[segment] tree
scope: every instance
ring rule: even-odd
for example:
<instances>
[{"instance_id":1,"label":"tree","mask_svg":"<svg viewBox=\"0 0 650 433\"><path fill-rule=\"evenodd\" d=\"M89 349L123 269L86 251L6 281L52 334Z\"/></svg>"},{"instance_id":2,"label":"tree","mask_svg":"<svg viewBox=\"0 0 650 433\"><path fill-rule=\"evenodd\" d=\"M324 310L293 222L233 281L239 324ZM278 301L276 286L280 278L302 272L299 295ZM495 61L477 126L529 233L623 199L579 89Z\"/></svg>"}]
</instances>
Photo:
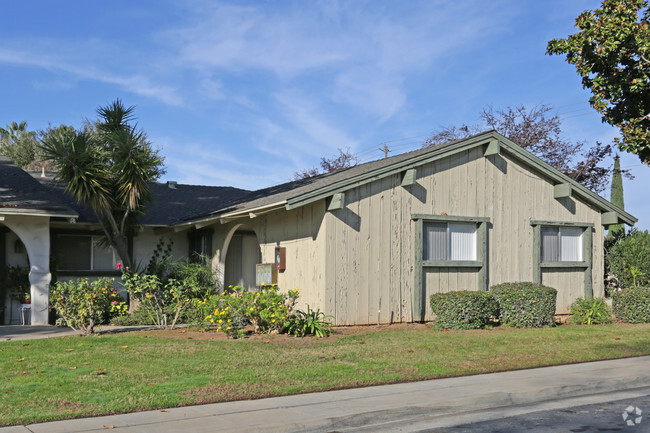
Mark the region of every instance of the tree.
<instances>
[{"instance_id":1,"label":"tree","mask_svg":"<svg viewBox=\"0 0 650 433\"><path fill-rule=\"evenodd\" d=\"M581 31L564 39L554 39L548 42L547 55L566 55L566 61L576 67L578 73L582 78L583 87L591 90L590 104L602 115L603 121L620 128L622 141L617 139L618 146L623 151L635 154L646 164L650 163L650 2L646 0L604 0L601 7L594 11L587 10L580 14L576 20L576 27Z\"/></svg>"},{"instance_id":2,"label":"tree","mask_svg":"<svg viewBox=\"0 0 650 433\"><path fill-rule=\"evenodd\" d=\"M294 180L304 179L316 176L322 173L329 173L354 166L358 163L357 155L351 153L349 148L344 151L340 148L338 150L339 154L331 158L322 157L320 163L322 172L317 168L304 169L295 173L294 174Z\"/></svg>"},{"instance_id":3,"label":"tree","mask_svg":"<svg viewBox=\"0 0 650 433\"><path fill-rule=\"evenodd\" d=\"M623 184L620 163L620 157L616 155L611 185L611 194L610 199L611 203L623 210L624 210L624 203ZM610 227L609 231L609 235L613 235L614 237L618 237L624 233L624 224L619 224Z\"/></svg>"},{"instance_id":4,"label":"tree","mask_svg":"<svg viewBox=\"0 0 650 433\"><path fill-rule=\"evenodd\" d=\"M10 159L17 165L24 168L34 161L38 144L37 136L36 132L27 130L27 123L25 120L18 123L14 121L3 128L0 127L0 153L6 156Z\"/></svg>"},{"instance_id":5,"label":"tree","mask_svg":"<svg viewBox=\"0 0 650 433\"><path fill-rule=\"evenodd\" d=\"M478 114L484 125L468 125L444 127L433 133L425 142L425 146L437 145L449 141L468 137L486 129L494 129L523 148L531 152L570 177L596 192L601 192L605 190L608 181L610 169L598 165L612 152L611 146L599 143L585 150L585 143L573 143L562 136L561 119L557 115L547 116L552 109L544 104L528 109L524 106L508 107L504 110L494 109L491 105L485 108Z\"/></svg>"},{"instance_id":6,"label":"tree","mask_svg":"<svg viewBox=\"0 0 650 433\"><path fill-rule=\"evenodd\" d=\"M94 129L86 127L81 130L76 130L69 128L57 128L44 136L39 147L45 159L51 159L58 170L56 178L64 183L68 192L79 202L92 208L103 230L108 244L114 247L126 267L131 267L131 260L128 253L128 236L134 234L138 227L137 218L143 213L145 206L151 199L149 183L158 179L163 173L163 158L153 149L144 132L132 123L134 106L126 108L119 99L108 105L97 109L98 118Z\"/></svg>"}]
</instances>

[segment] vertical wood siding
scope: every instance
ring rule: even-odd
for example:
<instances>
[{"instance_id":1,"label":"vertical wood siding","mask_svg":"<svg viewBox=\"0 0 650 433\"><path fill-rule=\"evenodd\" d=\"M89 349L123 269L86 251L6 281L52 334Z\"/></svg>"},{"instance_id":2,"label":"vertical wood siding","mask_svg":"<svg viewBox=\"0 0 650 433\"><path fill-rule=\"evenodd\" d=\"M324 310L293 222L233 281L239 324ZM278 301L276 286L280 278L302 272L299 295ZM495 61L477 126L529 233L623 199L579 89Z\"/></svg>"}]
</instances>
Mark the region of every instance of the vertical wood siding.
<instances>
[{"instance_id":1,"label":"vertical wood siding","mask_svg":"<svg viewBox=\"0 0 650 433\"><path fill-rule=\"evenodd\" d=\"M415 248L422 248L414 243L414 223L411 214L424 214L490 218L488 229L488 280L490 285L511 281L531 281L533 272L533 231L531 220L592 223L596 228L593 234L593 267L592 271L594 296L603 296L602 274L603 270L602 244L603 235L599 211L574 198L553 199L553 183L504 154L483 157L482 149L476 148L417 168L417 181L415 185L402 187L400 173L346 191L344 208L324 214L325 232L327 236L324 272L326 299L324 306L340 325L386 323L412 320L412 310ZM422 271L426 297L426 320L432 319L428 298L433 293L455 290L478 290L480 283L476 269L460 268L428 268ZM558 289L558 312L565 312L573 299L584 295L584 274L581 269L551 270L544 269L542 282Z\"/></svg>"}]
</instances>

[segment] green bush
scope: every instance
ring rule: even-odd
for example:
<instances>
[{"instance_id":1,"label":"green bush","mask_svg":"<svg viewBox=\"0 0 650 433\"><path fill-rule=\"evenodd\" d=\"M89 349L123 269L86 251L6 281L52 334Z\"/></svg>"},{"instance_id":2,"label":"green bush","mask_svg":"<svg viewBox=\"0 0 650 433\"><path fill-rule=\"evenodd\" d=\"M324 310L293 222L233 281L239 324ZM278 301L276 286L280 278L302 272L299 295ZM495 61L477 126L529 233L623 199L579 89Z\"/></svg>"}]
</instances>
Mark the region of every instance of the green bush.
<instances>
[{"instance_id":1,"label":"green bush","mask_svg":"<svg viewBox=\"0 0 650 433\"><path fill-rule=\"evenodd\" d=\"M90 282L84 279L56 283L50 292L50 305L69 327L84 335L93 333L96 325L107 323L115 316L125 314L127 309L124 299L119 296L112 285L112 280L104 277L96 281Z\"/></svg>"},{"instance_id":2,"label":"green bush","mask_svg":"<svg viewBox=\"0 0 650 433\"><path fill-rule=\"evenodd\" d=\"M628 234L620 238L607 250L606 259L606 267L607 271L615 275L619 281L620 287L625 288L640 286L646 287L650 285L650 240L650 233L647 231L639 231L633 228Z\"/></svg>"},{"instance_id":3,"label":"green bush","mask_svg":"<svg viewBox=\"0 0 650 433\"><path fill-rule=\"evenodd\" d=\"M620 291L614 292L612 297L613 299L613 312L618 320L629 323L650 323L650 287L631 287Z\"/></svg>"},{"instance_id":4,"label":"green bush","mask_svg":"<svg viewBox=\"0 0 650 433\"><path fill-rule=\"evenodd\" d=\"M129 314L118 316L111 319L110 324L117 326L144 326L155 325L155 324L147 310L138 306L134 311Z\"/></svg>"},{"instance_id":5,"label":"green bush","mask_svg":"<svg viewBox=\"0 0 650 433\"><path fill-rule=\"evenodd\" d=\"M179 261L177 262L167 262L158 269L163 274L141 274L127 269L123 269L122 279L124 286L131 296L138 300L140 307L146 311L155 325L162 328L170 327L172 330L183 314L192 309L198 301L205 298L216 291L213 275L211 270L203 264Z\"/></svg>"},{"instance_id":6,"label":"green bush","mask_svg":"<svg viewBox=\"0 0 650 433\"><path fill-rule=\"evenodd\" d=\"M500 314L499 319L502 325L517 327L535 327L552 326L556 323L554 319L555 313L557 292L555 289L531 282L517 282L513 283L504 283L490 287L490 291L494 296L499 306Z\"/></svg>"},{"instance_id":7,"label":"green bush","mask_svg":"<svg viewBox=\"0 0 650 433\"><path fill-rule=\"evenodd\" d=\"M218 331L224 332L231 336L236 337L242 335L242 328L248 324L252 324L256 333L263 333L278 332L285 328L288 318L292 312L299 296L298 290L290 290L282 293L276 285L267 285L256 291L247 291L239 286L234 287L231 292L213 296L203 301L211 312L204 318L211 326L216 326Z\"/></svg>"},{"instance_id":8,"label":"green bush","mask_svg":"<svg viewBox=\"0 0 650 433\"><path fill-rule=\"evenodd\" d=\"M314 310L307 305L307 311L297 310L294 314L289 317L285 331L289 334L301 337L309 335L313 335L319 338L326 337L332 332L332 325L326 319L332 318L332 316L326 316L320 309Z\"/></svg>"},{"instance_id":9,"label":"green bush","mask_svg":"<svg viewBox=\"0 0 650 433\"><path fill-rule=\"evenodd\" d=\"M582 325L587 325L611 323L611 311L609 307L602 298L587 299L579 298L570 307L572 316L571 319L571 323Z\"/></svg>"},{"instance_id":10,"label":"green bush","mask_svg":"<svg viewBox=\"0 0 650 433\"><path fill-rule=\"evenodd\" d=\"M453 291L453 292L433 294L430 298L430 302L433 313L436 315L436 326L440 328L457 329L479 329L488 326L490 322L490 318L498 316L498 305L493 297L490 293L483 291Z\"/></svg>"}]
</instances>

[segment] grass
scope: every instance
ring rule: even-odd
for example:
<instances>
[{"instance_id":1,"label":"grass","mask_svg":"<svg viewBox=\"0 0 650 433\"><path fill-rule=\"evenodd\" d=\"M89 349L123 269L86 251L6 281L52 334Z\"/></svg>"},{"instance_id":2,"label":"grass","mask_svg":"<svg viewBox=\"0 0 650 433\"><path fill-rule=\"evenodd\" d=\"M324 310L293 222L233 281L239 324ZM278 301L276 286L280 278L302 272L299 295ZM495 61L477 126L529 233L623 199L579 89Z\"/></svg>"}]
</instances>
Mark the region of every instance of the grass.
<instances>
[{"instance_id":1,"label":"grass","mask_svg":"<svg viewBox=\"0 0 650 433\"><path fill-rule=\"evenodd\" d=\"M628 325L617 324L586 327L572 326L538 329L518 329L500 328L478 331L437 331L422 325L408 325L374 328L361 328L323 339L270 336L230 341L213 341L209 335L187 331L147 332L97 336L0 342L0 425L16 425L78 417L129 412L185 405L235 400L464 375L650 354L649 325Z\"/></svg>"}]
</instances>

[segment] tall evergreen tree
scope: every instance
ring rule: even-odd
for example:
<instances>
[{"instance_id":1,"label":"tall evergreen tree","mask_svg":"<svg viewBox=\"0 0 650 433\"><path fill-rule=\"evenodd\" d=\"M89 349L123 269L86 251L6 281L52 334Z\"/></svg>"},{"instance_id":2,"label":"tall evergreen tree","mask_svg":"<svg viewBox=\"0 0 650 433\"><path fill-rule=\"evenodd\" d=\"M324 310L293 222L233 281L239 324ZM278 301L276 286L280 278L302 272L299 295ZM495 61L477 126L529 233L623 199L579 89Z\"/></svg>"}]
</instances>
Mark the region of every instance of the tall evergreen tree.
<instances>
[{"instance_id":1,"label":"tall evergreen tree","mask_svg":"<svg viewBox=\"0 0 650 433\"><path fill-rule=\"evenodd\" d=\"M616 155L612 178L611 189L611 193L610 202L624 211L624 199L622 175L621 171L619 155ZM617 236L623 234L625 229L624 224L617 224L610 227L608 235L611 236Z\"/></svg>"}]
</instances>

